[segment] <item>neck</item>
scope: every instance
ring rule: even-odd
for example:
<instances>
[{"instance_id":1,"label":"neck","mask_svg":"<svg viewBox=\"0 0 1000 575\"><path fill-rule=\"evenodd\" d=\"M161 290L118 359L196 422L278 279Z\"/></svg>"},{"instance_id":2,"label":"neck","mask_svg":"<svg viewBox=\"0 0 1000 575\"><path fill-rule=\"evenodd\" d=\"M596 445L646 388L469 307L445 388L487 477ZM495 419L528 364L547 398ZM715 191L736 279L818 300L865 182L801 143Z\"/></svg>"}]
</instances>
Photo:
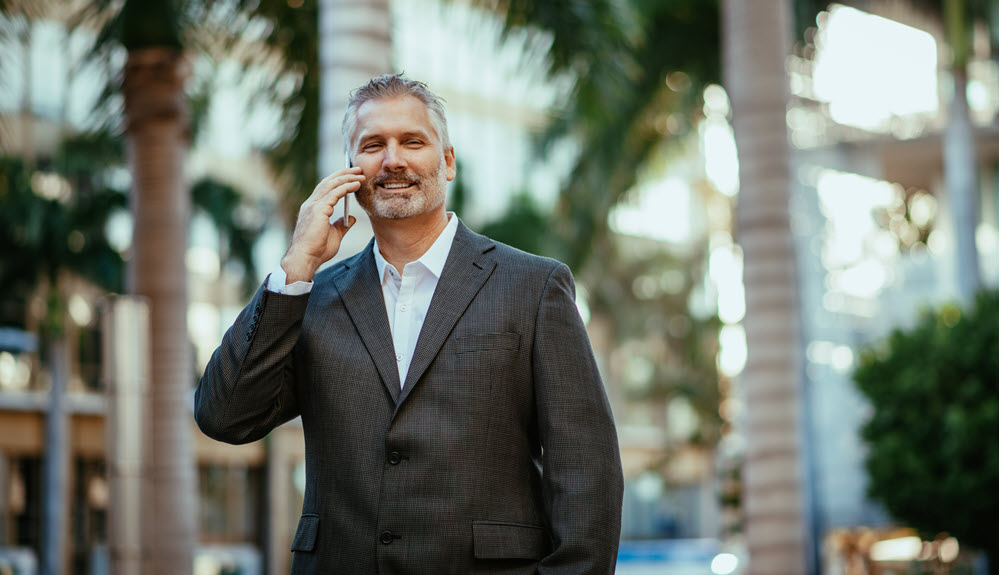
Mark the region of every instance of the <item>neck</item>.
<instances>
[{"instance_id":1,"label":"neck","mask_svg":"<svg viewBox=\"0 0 1000 575\"><path fill-rule=\"evenodd\" d=\"M427 214L397 220L383 219L376 216L371 217L372 228L382 257L400 273L405 265L418 259L431 247L448 223L448 217L443 205Z\"/></svg>"}]
</instances>

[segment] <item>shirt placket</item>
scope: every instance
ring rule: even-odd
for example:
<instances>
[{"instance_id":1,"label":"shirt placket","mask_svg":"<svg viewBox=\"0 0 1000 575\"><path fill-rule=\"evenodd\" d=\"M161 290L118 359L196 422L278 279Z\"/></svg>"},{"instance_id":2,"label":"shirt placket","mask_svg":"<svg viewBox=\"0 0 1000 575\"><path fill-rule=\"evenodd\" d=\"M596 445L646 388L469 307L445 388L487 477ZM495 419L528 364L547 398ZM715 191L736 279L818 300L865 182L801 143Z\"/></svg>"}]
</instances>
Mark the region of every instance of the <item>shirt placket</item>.
<instances>
[{"instance_id":1,"label":"shirt placket","mask_svg":"<svg viewBox=\"0 0 1000 575\"><path fill-rule=\"evenodd\" d=\"M414 268L404 267L394 311L393 328L393 340L399 372L401 387L405 382L406 375L412 358L412 349L409 349L410 333L412 326L413 301L415 293L416 281L416 274Z\"/></svg>"}]
</instances>

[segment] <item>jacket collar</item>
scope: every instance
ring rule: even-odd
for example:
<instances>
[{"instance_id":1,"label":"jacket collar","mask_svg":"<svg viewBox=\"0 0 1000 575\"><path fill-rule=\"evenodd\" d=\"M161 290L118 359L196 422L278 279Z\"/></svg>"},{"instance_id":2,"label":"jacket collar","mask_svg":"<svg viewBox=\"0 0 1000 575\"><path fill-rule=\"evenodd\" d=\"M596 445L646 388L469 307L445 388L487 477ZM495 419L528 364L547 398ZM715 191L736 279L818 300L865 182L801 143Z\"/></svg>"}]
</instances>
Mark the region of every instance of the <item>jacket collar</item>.
<instances>
[{"instance_id":1,"label":"jacket collar","mask_svg":"<svg viewBox=\"0 0 1000 575\"><path fill-rule=\"evenodd\" d=\"M334 276L333 280L348 312L377 369L388 392L398 407L418 383L468 306L498 264L491 253L497 245L492 240L471 231L459 219L454 240L422 327L404 385L401 390L392 340L373 251L374 239L359 253L344 261L345 271Z\"/></svg>"}]
</instances>

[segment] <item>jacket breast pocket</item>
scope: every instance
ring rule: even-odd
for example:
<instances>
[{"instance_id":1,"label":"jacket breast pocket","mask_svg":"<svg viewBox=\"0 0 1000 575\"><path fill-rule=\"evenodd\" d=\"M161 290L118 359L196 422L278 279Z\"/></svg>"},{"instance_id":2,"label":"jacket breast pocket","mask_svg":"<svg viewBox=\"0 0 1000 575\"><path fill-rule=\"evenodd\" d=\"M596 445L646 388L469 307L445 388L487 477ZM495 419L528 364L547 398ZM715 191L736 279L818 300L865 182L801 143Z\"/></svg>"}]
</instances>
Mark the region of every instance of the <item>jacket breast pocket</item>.
<instances>
[{"instance_id":1,"label":"jacket breast pocket","mask_svg":"<svg viewBox=\"0 0 1000 575\"><path fill-rule=\"evenodd\" d=\"M318 532L319 522L319 516L314 514L303 514L300 519L293 540L291 547L291 551L296 552L313 552Z\"/></svg>"},{"instance_id":2,"label":"jacket breast pocket","mask_svg":"<svg viewBox=\"0 0 1000 575\"><path fill-rule=\"evenodd\" d=\"M526 559L539 560L550 552L550 539L545 528L537 526L514 523L490 521L473 521L474 556L478 559Z\"/></svg>"},{"instance_id":3,"label":"jacket breast pocket","mask_svg":"<svg viewBox=\"0 0 1000 575\"><path fill-rule=\"evenodd\" d=\"M520 343L520 334L513 332L508 332L504 333L493 333L475 334L455 337L455 354L460 355L469 353L491 351L518 351Z\"/></svg>"}]
</instances>

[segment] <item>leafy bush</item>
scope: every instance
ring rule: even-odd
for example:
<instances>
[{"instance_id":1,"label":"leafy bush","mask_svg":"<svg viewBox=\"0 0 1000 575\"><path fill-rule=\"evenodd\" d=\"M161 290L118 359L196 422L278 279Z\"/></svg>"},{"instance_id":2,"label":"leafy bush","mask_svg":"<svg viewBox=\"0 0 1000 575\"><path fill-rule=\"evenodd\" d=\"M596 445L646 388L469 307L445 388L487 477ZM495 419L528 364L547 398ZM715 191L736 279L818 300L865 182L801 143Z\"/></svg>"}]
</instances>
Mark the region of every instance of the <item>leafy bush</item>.
<instances>
[{"instance_id":1,"label":"leafy bush","mask_svg":"<svg viewBox=\"0 0 1000 575\"><path fill-rule=\"evenodd\" d=\"M862 436L869 449L866 464L870 479L869 496L882 503L894 518L916 529L929 538L944 530L961 542L988 551L995 558L998 536L998 293L981 293L968 313L953 305L923 313L914 328L894 331L887 341L861 353L854 379L873 407L872 419L863 427Z\"/></svg>"}]
</instances>

